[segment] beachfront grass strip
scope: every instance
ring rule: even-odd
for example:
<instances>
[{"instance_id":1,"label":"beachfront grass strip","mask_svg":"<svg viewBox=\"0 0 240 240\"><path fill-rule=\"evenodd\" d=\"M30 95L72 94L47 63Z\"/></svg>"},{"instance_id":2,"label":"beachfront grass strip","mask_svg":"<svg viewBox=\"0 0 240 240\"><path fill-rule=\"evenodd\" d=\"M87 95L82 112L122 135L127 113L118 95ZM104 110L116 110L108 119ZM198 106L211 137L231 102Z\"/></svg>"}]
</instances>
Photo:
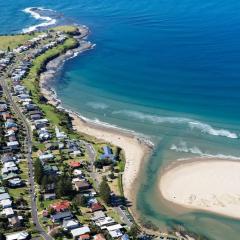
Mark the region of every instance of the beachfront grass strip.
<instances>
[{"instance_id":1,"label":"beachfront grass strip","mask_svg":"<svg viewBox=\"0 0 240 240\"><path fill-rule=\"evenodd\" d=\"M78 42L74 37L69 36L69 38L65 40L63 44L57 46L49 50L35 59L31 68L27 76L23 79L23 83L26 88L31 92L32 96L33 102L37 104L42 111L44 112L46 117L50 122L53 126L57 126L68 134L70 138L80 139L80 138L84 139L89 142L94 144L95 138L92 137L85 134L75 133L77 132L72 131L71 127L71 120L68 115L68 114L58 110L53 106L41 101L42 95L40 91L39 82L39 75L44 69L47 63L48 62L53 59L64 53L68 50L78 47Z\"/></svg>"},{"instance_id":2,"label":"beachfront grass strip","mask_svg":"<svg viewBox=\"0 0 240 240\"><path fill-rule=\"evenodd\" d=\"M63 26L58 26L53 28L52 30L56 31L60 31L65 33L67 34L71 34L69 35L75 34L78 30L79 29L75 26L67 25ZM51 29L50 30L51 32Z\"/></svg>"},{"instance_id":3,"label":"beachfront grass strip","mask_svg":"<svg viewBox=\"0 0 240 240\"><path fill-rule=\"evenodd\" d=\"M0 50L6 51L9 48L11 50L18 47L18 46L22 45L27 41L39 35L39 33L33 33L31 34L26 34L12 35L8 35L0 36Z\"/></svg>"},{"instance_id":4,"label":"beachfront grass strip","mask_svg":"<svg viewBox=\"0 0 240 240\"><path fill-rule=\"evenodd\" d=\"M35 59L27 77L23 80L23 83L31 93L32 95L33 100L42 110L45 114L47 119L55 126L55 125L61 128L64 128L64 123L67 124L68 120L67 115L59 111L53 106L44 102L41 101L42 96L41 95L39 87L39 75L43 69L44 69L47 62L66 52L68 50L77 47L78 43L74 38L68 38L63 44L49 50ZM64 130L68 131L67 127Z\"/></svg>"}]
</instances>

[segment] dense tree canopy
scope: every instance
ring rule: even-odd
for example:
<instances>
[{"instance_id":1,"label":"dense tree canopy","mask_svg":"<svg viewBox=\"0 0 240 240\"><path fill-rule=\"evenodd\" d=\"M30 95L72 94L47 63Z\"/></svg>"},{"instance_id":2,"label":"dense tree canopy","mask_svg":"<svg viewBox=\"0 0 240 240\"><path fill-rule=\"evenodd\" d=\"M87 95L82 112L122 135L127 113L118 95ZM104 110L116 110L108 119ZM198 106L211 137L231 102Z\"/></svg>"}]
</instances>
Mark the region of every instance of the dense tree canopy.
<instances>
[{"instance_id":1,"label":"dense tree canopy","mask_svg":"<svg viewBox=\"0 0 240 240\"><path fill-rule=\"evenodd\" d=\"M111 191L109 186L106 180L106 178L103 178L102 182L100 184L99 188L99 192L100 196L106 204L109 204L111 199Z\"/></svg>"}]
</instances>

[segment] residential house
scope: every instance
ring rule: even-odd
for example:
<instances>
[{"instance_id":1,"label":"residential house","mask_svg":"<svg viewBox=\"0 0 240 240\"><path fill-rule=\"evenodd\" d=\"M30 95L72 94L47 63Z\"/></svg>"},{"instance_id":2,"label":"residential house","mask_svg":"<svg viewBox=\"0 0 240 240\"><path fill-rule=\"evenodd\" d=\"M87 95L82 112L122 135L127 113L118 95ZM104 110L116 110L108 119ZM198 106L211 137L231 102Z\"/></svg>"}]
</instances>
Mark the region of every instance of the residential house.
<instances>
[{"instance_id":1,"label":"residential house","mask_svg":"<svg viewBox=\"0 0 240 240\"><path fill-rule=\"evenodd\" d=\"M17 232L9 234L6 235L6 240L26 240L30 238L29 234L25 231L20 231L22 232Z\"/></svg>"},{"instance_id":2,"label":"residential house","mask_svg":"<svg viewBox=\"0 0 240 240\"><path fill-rule=\"evenodd\" d=\"M80 224L77 220L71 219L65 219L67 220L63 220L63 222L62 226L64 230L68 231L79 227L80 225Z\"/></svg>"},{"instance_id":3,"label":"residential house","mask_svg":"<svg viewBox=\"0 0 240 240\"><path fill-rule=\"evenodd\" d=\"M57 202L51 205L50 207L56 211L57 212L63 212L69 209L70 205L70 202L66 200L58 202Z\"/></svg>"},{"instance_id":4,"label":"residential house","mask_svg":"<svg viewBox=\"0 0 240 240\"><path fill-rule=\"evenodd\" d=\"M45 173L50 175L53 174L51 175L56 175L58 171L58 170L57 166L53 165L55 166L52 166L48 164L47 164L43 166L44 170Z\"/></svg>"},{"instance_id":5,"label":"residential house","mask_svg":"<svg viewBox=\"0 0 240 240\"><path fill-rule=\"evenodd\" d=\"M90 208L91 208L91 210L92 212L104 210L104 208L101 204L97 202L98 203L93 203Z\"/></svg>"},{"instance_id":6,"label":"residential house","mask_svg":"<svg viewBox=\"0 0 240 240\"><path fill-rule=\"evenodd\" d=\"M100 156L100 159L107 159L114 160L114 156L112 150L109 146L103 146L103 148L102 148L104 153Z\"/></svg>"},{"instance_id":7,"label":"residential house","mask_svg":"<svg viewBox=\"0 0 240 240\"><path fill-rule=\"evenodd\" d=\"M123 227L121 224L114 224L116 225L106 226L108 227L104 227L101 229L106 229L108 231L112 238L118 238L122 236L123 234L121 230Z\"/></svg>"},{"instance_id":8,"label":"residential house","mask_svg":"<svg viewBox=\"0 0 240 240\"><path fill-rule=\"evenodd\" d=\"M37 131L39 139L39 140L44 141L49 140L51 137L51 135L46 128L41 128L41 129Z\"/></svg>"},{"instance_id":9,"label":"residential house","mask_svg":"<svg viewBox=\"0 0 240 240\"><path fill-rule=\"evenodd\" d=\"M45 201L46 200L52 200L56 199L56 194L54 193L46 193L43 195Z\"/></svg>"},{"instance_id":10,"label":"residential house","mask_svg":"<svg viewBox=\"0 0 240 240\"><path fill-rule=\"evenodd\" d=\"M71 212L69 211L65 211L67 212L59 212L55 214L51 215L51 220L54 222L61 222L65 219L71 219L73 216Z\"/></svg>"},{"instance_id":11,"label":"residential house","mask_svg":"<svg viewBox=\"0 0 240 240\"><path fill-rule=\"evenodd\" d=\"M30 119L34 121L34 120L38 120L42 118L43 117L39 114L34 114L30 116Z\"/></svg>"},{"instance_id":12,"label":"residential house","mask_svg":"<svg viewBox=\"0 0 240 240\"><path fill-rule=\"evenodd\" d=\"M7 147L8 147L13 150L17 150L19 147L19 142L17 141L10 141L12 142L7 142Z\"/></svg>"},{"instance_id":13,"label":"residential house","mask_svg":"<svg viewBox=\"0 0 240 240\"><path fill-rule=\"evenodd\" d=\"M75 177L83 177L83 175L82 171L78 169L74 169L73 174ZM80 179L79 178L79 180L80 180Z\"/></svg>"},{"instance_id":14,"label":"residential house","mask_svg":"<svg viewBox=\"0 0 240 240\"><path fill-rule=\"evenodd\" d=\"M4 163L2 168L1 171L2 174L14 173L18 173L19 172L19 168L16 166L15 162L11 162L13 161Z\"/></svg>"},{"instance_id":15,"label":"residential house","mask_svg":"<svg viewBox=\"0 0 240 240\"><path fill-rule=\"evenodd\" d=\"M0 195L0 201L8 199L11 199L10 195L7 193L3 193L1 194Z\"/></svg>"},{"instance_id":16,"label":"residential house","mask_svg":"<svg viewBox=\"0 0 240 240\"><path fill-rule=\"evenodd\" d=\"M4 208L2 212L2 214L6 216L8 218L13 216L14 214L14 212L12 208L10 207L8 208Z\"/></svg>"},{"instance_id":17,"label":"residential house","mask_svg":"<svg viewBox=\"0 0 240 240\"><path fill-rule=\"evenodd\" d=\"M112 219L113 218L106 216L108 217L101 218L96 221L95 222L96 225L100 227L112 225L116 222Z\"/></svg>"},{"instance_id":18,"label":"residential house","mask_svg":"<svg viewBox=\"0 0 240 240\"><path fill-rule=\"evenodd\" d=\"M79 237L84 234L90 233L90 230L88 226L84 226L79 228L73 229L70 231L74 239L78 238Z\"/></svg>"},{"instance_id":19,"label":"residential house","mask_svg":"<svg viewBox=\"0 0 240 240\"><path fill-rule=\"evenodd\" d=\"M44 153L39 156L40 161L43 163L43 164L54 159L54 155L51 153L46 152Z\"/></svg>"},{"instance_id":20,"label":"residential house","mask_svg":"<svg viewBox=\"0 0 240 240\"><path fill-rule=\"evenodd\" d=\"M57 150L58 148L58 143L46 143L45 146L47 150Z\"/></svg>"},{"instance_id":21,"label":"residential house","mask_svg":"<svg viewBox=\"0 0 240 240\"><path fill-rule=\"evenodd\" d=\"M56 126L55 129L56 138L59 140L62 140L68 137L66 135L64 132L60 132L59 128Z\"/></svg>"},{"instance_id":22,"label":"residential house","mask_svg":"<svg viewBox=\"0 0 240 240\"><path fill-rule=\"evenodd\" d=\"M0 204L4 210L4 208L8 208L12 207L12 201L9 199L5 199L0 201Z\"/></svg>"},{"instance_id":23,"label":"residential house","mask_svg":"<svg viewBox=\"0 0 240 240\"><path fill-rule=\"evenodd\" d=\"M79 240L89 240L91 238L90 234L84 234L79 236Z\"/></svg>"},{"instance_id":24,"label":"residential house","mask_svg":"<svg viewBox=\"0 0 240 240\"><path fill-rule=\"evenodd\" d=\"M96 234L93 238L95 240L106 240L106 239L103 234L99 233L100 234Z\"/></svg>"},{"instance_id":25,"label":"residential house","mask_svg":"<svg viewBox=\"0 0 240 240\"><path fill-rule=\"evenodd\" d=\"M80 192L83 191L88 190L90 188L90 184L85 180L80 180L82 181L78 181L74 183L74 188L75 190Z\"/></svg>"},{"instance_id":26,"label":"residential house","mask_svg":"<svg viewBox=\"0 0 240 240\"><path fill-rule=\"evenodd\" d=\"M71 168L79 168L81 165L81 163L77 161L72 161L68 163Z\"/></svg>"},{"instance_id":27,"label":"residential house","mask_svg":"<svg viewBox=\"0 0 240 240\"><path fill-rule=\"evenodd\" d=\"M23 220L22 216L19 216L15 215L9 218L8 219L10 225L14 227L19 227L21 225L21 221Z\"/></svg>"},{"instance_id":28,"label":"residential house","mask_svg":"<svg viewBox=\"0 0 240 240\"><path fill-rule=\"evenodd\" d=\"M105 213L102 211L95 211L93 214L92 220L94 221L98 221L100 219L106 218L104 217L106 216Z\"/></svg>"},{"instance_id":29,"label":"residential house","mask_svg":"<svg viewBox=\"0 0 240 240\"><path fill-rule=\"evenodd\" d=\"M13 127L17 127L17 125L14 121L13 119L7 119L7 121L5 123L5 128L8 129Z\"/></svg>"},{"instance_id":30,"label":"residential house","mask_svg":"<svg viewBox=\"0 0 240 240\"><path fill-rule=\"evenodd\" d=\"M14 188L23 186L23 181L18 177L19 178L15 178L8 180L9 187L14 187Z\"/></svg>"},{"instance_id":31,"label":"residential house","mask_svg":"<svg viewBox=\"0 0 240 240\"><path fill-rule=\"evenodd\" d=\"M7 162L10 162L18 160L15 158L17 157L15 157L10 154L4 154L1 158L2 165L3 164Z\"/></svg>"}]
</instances>

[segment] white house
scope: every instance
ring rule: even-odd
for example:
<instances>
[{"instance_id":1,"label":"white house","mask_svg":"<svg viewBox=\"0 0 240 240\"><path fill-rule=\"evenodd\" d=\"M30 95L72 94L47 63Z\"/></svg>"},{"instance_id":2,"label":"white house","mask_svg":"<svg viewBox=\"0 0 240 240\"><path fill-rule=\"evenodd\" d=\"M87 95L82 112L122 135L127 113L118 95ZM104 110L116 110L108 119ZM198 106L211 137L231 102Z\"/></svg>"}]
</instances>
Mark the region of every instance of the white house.
<instances>
[{"instance_id":1,"label":"white house","mask_svg":"<svg viewBox=\"0 0 240 240\"><path fill-rule=\"evenodd\" d=\"M14 215L14 212L12 208L11 207L9 208L4 208L2 212L6 217L10 217Z\"/></svg>"},{"instance_id":2,"label":"white house","mask_svg":"<svg viewBox=\"0 0 240 240\"><path fill-rule=\"evenodd\" d=\"M63 222L62 226L64 229L65 230L71 230L79 227L80 225L80 224L77 220L71 219L65 219L67 220L63 220Z\"/></svg>"},{"instance_id":3,"label":"white house","mask_svg":"<svg viewBox=\"0 0 240 240\"><path fill-rule=\"evenodd\" d=\"M9 199L5 199L0 201L0 205L1 205L3 209L6 208L10 208L12 205L12 201Z\"/></svg>"},{"instance_id":4,"label":"white house","mask_svg":"<svg viewBox=\"0 0 240 240\"><path fill-rule=\"evenodd\" d=\"M70 231L74 239L80 236L81 235L88 233L90 233L90 230L88 226L82 226L84 227L77 228Z\"/></svg>"},{"instance_id":5,"label":"white house","mask_svg":"<svg viewBox=\"0 0 240 240\"><path fill-rule=\"evenodd\" d=\"M6 240L24 240L28 238L29 236L29 234L25 231L21 231L23 232L18 232L6 235Z\"/></svg>"}]
</instances>

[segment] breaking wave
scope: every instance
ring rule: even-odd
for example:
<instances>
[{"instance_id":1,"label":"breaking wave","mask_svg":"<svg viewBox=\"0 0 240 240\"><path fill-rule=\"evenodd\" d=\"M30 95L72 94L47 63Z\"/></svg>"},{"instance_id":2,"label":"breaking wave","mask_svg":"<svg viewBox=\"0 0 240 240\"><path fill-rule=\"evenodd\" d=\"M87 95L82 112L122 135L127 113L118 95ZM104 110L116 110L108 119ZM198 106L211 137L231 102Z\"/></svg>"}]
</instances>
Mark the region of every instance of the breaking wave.
<instances>
[{"instance_id":1,"label":"breaking wave","mask_svg":"<svg viewBox=\"0 0 240 240\"><path fill-rule=\"evenodd\" d=\"M38 30L40 28L45 27L56 24L57 20L48 16L41 15L40 12L43 11L52 11L53 13L53 10L49 9L47 9L39 7L28 7L30 8L26 8L23 10L24 12L29 14L34 18L38 20L43 20L43 22L39 24L31 26L22 30L23 33L26 33Z\"/></svg>"},{"instance_id":2,"label":"breaking wave","mask_svg":"<svg viewBox=\"0 0 240 240\"><path fill-rule=\"evenodd\" d=\"M187 143L183 141L181 141L178 146L174 144L170 147L170 151L171 150L178 152L186 153L190 153L198 155L202 157L210 157L210 158L214 157L224 159L229 159L238 160L240 159L240 155L239 157L230 155L216 154L217 155L211 154L204 152L197 147L196 146L190 147L188 147Z\"/></svg>"},{"instance_id":3,"label":"breaking wave","mask_svg":"<svg viewBox=\"0 0 240 240\"><path fill-rule=\"evenodd\" d=\"M143 121L148 121L154 124L164 123L179 124L185 124L191 129L197 129L201 131L202 133L206 133L210 135L216 136L220 136L234 139L239 138L237 134L224 129L218 129L214 128L210 125L202 122L187 118L173 117L166 117L147 114L142 113L142 112L126 110L121 110L119 111L114 111L113 114L121 114Z\"/></svg>"},{"instance_id":4,"label":"breaking wave","mask_svg":"<svg viewBox=\"0 0 240 240\"><path fill-rule=\"evenodd\" d=\"M109 106L108 105L104 103L92 102L88 102L86 105L94 109L98 109L103 110L108 108Z\"/></svg>"}]
</instances>

